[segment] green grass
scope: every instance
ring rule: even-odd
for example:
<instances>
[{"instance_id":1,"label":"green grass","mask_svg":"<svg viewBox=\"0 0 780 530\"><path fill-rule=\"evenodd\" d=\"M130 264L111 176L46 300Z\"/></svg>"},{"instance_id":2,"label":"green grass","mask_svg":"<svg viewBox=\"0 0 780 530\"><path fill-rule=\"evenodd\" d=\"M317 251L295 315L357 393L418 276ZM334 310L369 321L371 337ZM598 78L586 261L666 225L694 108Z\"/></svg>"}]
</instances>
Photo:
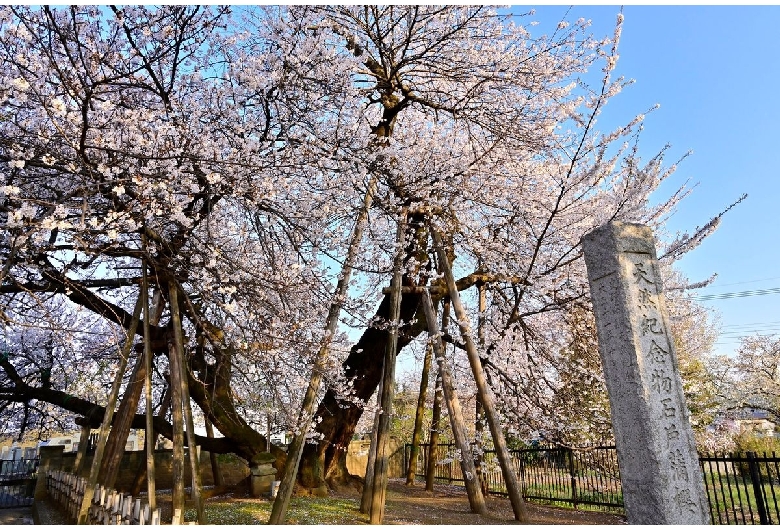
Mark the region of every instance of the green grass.
<instances>
[{"instance_id":1,"label":"green grass","mask_svg":"<svg viewBox=\"0 0 780 530\"><path fill-rule=\"evenodd\" d=\"M726 479L726 475L721 476L716 473L705 473L705 483L710 500L713 504L713 510L715 514L715 523L717 523L717 514L719 513L723 521L730 520L733 524L735 519L742 523L742 513L749 524L752 511L754 520L758 521L758 510L751 480L746 480L743 485L742 478L729 474L728 478L730 485Z\"/></svg>"},{"instance_id":2,"label":"green grass","mask_svg":"<svg viewBox=\"0 0 780 530\"><path fill-rule=\"evenodd\" d=\"M359 504L358 500L344 499L303 497L291 499L286 522L290 524L354 524L368 517L359 512ZM228 501L210 500L205 505L206 518L209 524L228 524L233 525L266 524L271 514L272 503L266 500L248 501ZM195 509L186 509L185 514L185 521L192 521L197 519Z\"/></svg>"}]
</instances>

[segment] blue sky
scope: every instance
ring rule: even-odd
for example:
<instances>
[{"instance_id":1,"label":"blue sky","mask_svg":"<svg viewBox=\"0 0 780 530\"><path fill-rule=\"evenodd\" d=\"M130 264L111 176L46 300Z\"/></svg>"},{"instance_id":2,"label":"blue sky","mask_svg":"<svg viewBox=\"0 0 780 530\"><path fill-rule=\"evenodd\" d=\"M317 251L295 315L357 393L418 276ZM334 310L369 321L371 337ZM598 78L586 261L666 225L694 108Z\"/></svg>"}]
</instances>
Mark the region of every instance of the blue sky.
<instances>
[{"instance_id":1,"label":"blue sky","mask_svg":"<svg viewBox=\"0 0 780 530\"><path fill-rule=\"evenodd\" d=\"M780 23L780 6L627 6L623 8L625 18L616 73L637 81L607 105L599 122L605 127L625 121L659 102L661 108L648 115L640 144L647 158L668 143L672 146L667 160L671 163L690 149L694 153L680 165L670 184L677 186L689 179L699 184L669 223L671 230L690 230L704 224L746 192L749 198L728 213L717 231L700 246L678 262L679 268L694 282L719 274L712 286L698 291L701 297L726 296L700 302L720 312L721 334L714 353L731 354L738 346L740 336L756 333L780 333L780 203L780 132L780 39L776 36ZM620 6L587 6L572 7L567 20L591 19L595 36L611 36ZM536 7L537 31L549 31L570 9L569 5ZM526 6L512 6L512 13L528 11Z\"/></svg>"}]
</instances>

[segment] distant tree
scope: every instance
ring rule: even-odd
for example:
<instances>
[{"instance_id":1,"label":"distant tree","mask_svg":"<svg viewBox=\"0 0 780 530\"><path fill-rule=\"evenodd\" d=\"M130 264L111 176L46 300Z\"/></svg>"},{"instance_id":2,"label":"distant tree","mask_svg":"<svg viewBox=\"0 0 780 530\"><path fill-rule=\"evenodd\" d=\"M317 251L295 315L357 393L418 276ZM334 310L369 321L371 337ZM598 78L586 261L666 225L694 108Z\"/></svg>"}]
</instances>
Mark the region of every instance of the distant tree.
<instances>
[{"instance_id":1,"label":"distant tree","mask_svg":"<svg viewBox=\"0 0 780 530\"><path fill-rule=\"evenodd\" d=\"M742 339L735 358L730 361L728 376L724 381L720 391L729 407L734 410L749 409L765 412L769 420L776 424L780 424L780 338L776 335L757 335Z\"/></svg>"}]
</instances>

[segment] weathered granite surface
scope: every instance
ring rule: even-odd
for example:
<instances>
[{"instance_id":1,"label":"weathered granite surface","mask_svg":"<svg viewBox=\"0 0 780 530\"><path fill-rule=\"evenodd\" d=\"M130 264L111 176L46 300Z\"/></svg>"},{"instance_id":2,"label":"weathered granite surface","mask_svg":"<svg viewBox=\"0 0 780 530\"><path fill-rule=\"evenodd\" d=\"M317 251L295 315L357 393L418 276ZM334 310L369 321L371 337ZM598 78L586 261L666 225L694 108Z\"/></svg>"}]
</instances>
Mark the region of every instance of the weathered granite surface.
<instances>
[{"instance_id":1,"label":"weathered granite surface","mask_svg":"<svg viewBox=\"0 0 780 530\"><path fill-rule=\"evenodd\" d=\"M652 232L649 227L637 224L613 222L592 231L582 239L597 327L599 346L609 397L627 516L630 524L710 524L710 515L670 330Z\"/></svg>"}]
</instances>

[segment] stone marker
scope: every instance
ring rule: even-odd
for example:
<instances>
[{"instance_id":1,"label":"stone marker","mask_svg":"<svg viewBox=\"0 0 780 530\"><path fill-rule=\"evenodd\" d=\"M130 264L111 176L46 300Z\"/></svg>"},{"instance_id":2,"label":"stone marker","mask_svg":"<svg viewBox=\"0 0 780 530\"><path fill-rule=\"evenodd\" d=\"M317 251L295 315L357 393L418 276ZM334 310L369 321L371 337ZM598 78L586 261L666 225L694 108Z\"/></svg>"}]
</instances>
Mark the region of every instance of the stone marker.
<instances>
[{"instance_id":1,"label":"stone marker","mask_svg":"<svg viewBox=\"0 0 780 530\"><path fill-rule=\"evenodd\" d=\"M678 368L665 305L652 232L649 227L638 224L613 222L589 232L582 240L597 327L599 347L609 396L626 512L629 524L710 524L709 509Z\"/></svg>"}]
</instances>

